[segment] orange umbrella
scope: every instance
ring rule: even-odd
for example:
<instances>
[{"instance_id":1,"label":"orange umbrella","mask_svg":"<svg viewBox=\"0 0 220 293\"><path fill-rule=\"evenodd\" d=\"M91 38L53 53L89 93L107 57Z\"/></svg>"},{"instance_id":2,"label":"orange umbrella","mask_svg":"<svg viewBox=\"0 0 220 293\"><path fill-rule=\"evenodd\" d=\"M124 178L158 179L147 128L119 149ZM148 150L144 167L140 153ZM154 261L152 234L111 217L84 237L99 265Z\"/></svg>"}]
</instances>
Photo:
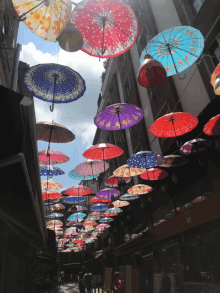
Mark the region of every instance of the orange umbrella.
<instances>
[{"instance_id":1,"label":"orange umbrella","mask_svg":"<svg viewBox=\"0 0 220 293\"><path fill-rule=\"evenodd\" d=\"M148 193L152 191L153 189L153 188L147 185L141 184L137 184L139 185L136 185L132 187L128 190L128 194L129 193L133 195L139 195Z\"/></svg>"},{"instance_id":2,"label":"orange umbrella","mask_svg":"<svg viewBox=\"0 0 220 293\"><path fill-rule=\"evenodd\" d=\"M124 165L116 169L113 173L113 175L117 176L118 177L130 177L137 176L145 172L147 170L145 169L130 167L130 166L126 164L127 165Z\"/></svg>"},{"instance_id":3,"label":"orange umbrella","mask_svg":"<svg viewBox=\"0 0 220 293\"><path fill-rule=\"evenodd\" d=\"M41 182L41 186L42 190L55 190L63 188L63 186L59 183L53 180L48 180L48 183L47 180L42 180Z\"/></svg>"}]
</instances>

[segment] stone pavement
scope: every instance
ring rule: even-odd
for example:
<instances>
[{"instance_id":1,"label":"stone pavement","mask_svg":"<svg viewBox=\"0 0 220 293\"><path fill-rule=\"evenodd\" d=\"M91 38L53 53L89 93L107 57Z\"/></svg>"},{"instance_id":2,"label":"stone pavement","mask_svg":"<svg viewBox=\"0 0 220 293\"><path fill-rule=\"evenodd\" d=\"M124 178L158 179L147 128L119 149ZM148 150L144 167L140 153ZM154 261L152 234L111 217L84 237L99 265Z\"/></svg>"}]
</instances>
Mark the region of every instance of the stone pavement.
<instances>
[{"instance_id":1,"label":"stone pavement","mask_svg":"<svg viewBox=\"0 0 220 293\"><path fill-rule=\"evenodd\" d=\"M62 284L61 289L62 289L64 293L79 293L79 287L78 283L71 283L63 285ZM101 288L100 290L96 289L95 291L95 289L91 292L96 293L102 293L102 292Z\"/></svg>"}]
</instances>

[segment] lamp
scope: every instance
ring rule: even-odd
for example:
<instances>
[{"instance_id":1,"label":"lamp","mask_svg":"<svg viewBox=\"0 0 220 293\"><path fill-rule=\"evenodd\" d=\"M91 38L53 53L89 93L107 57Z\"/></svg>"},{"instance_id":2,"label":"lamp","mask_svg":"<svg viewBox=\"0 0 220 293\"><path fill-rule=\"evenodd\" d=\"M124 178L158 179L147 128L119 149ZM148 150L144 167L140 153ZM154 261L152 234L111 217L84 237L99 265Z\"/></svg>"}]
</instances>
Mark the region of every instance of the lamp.
<instances>
[{"instance_id":1,"label":"lamp","mask_svg":"<svg viewBox=\"0 0 220 293\"><path fill-rule=\"evenodd\" d=\"M76 28L74 26L70 21L62 31L58 38L58 41L61 48L66 51L71 52L75 52L81 49L83 45L83 38L79 30Z\"/></svg>"}]
</instances>

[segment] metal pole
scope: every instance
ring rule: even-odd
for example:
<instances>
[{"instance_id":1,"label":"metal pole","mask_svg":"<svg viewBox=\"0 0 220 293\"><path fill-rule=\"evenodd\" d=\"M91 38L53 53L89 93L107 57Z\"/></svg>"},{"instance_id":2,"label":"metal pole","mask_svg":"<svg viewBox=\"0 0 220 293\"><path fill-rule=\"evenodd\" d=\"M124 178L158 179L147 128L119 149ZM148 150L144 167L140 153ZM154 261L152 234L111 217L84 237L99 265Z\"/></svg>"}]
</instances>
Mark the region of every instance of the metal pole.
<instances>
[{"instance_id":1,"label":"metal pole","mask_svg":"<svg viewBox=\"0 0 220 293\"><path fill-rule=\"evenodd\" d=\"M13 70L12 74L11 89L14 91L16 91L17 87L18 69L19 65L20 53L22 50L22 45L19 43L17 43L16 53L15 54Z\"/></svg>"}]
</instances>

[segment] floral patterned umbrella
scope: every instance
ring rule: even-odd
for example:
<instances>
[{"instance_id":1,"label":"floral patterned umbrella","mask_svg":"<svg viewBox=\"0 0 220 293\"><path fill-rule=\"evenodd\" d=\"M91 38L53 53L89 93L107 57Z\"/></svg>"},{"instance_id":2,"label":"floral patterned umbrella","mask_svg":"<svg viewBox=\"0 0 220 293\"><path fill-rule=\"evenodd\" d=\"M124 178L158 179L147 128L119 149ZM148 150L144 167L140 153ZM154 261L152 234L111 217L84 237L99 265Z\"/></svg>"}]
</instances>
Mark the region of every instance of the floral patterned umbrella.
<instances>
[{"instance_id":1,"label":"floral patterned umbrella","mask_svg":"<svg viewBox=\"0 0 220 293\"><path fill-rule=\"evenodd\" d=\"M110 225L106 224L99 224L100 225L96 226L96 229L103 229L110 228Z\"/></svg>"},{"instance_id":2,"label":"floral patterned umbrella","mask_svg":"<svg viewBox=\"0 0 220 293\"><path fill-rule=\"evenodd\" d=\"M107 205L103 204L96 204L98 205L94 205L91 209L93 211L104 211L109 207Z\"/></svg>"},{"instance_id":3,"label":"floral patterned umbrella","mask_svg":"<svg viewBox=\"0 0 220 293\"><path fill-rule=\"evenodd\" d=\"M94 226L98 225L98 223L94 221L85 221L83 224L83 226Z\"/></svg>"},{"instance_id":4,"label":"floral patterned umbrella","mask_svg":"<svg viewBox=\"0 0 220 293\"><path fill-rule=\"evenodd\" d=\"M81 196L77 197L79 196L68 196L70 197L66 197L63 201L63 203L68 204L80 204L84 202L85 202L85 198L84 198Z\"/></svg>"},{"instance_id":5,"label":"floral patterned umbrella","mask_svg":"<svg viewBox=\"0 0 220 293\"><path fill-rule=\"evenodd\" d=\"M129 189L128 188L128 193L129 193L133 195L140 195L150 193L152 190L153 192L153 188L147 185L141 184L137 184L139 185L135 185Z\"/></svg>"},{"instance_id":6,"label":"floral patterned umbrella","mask_svg":"<svg viewBox=\"0 0 220 293\"><path fill-rule=\"evenodd\" d=\"M117 177L113 175L114 176L111 176L106 180L105 185L111 188L114 187L118 187L118 184L120 180L120 178L123 178L124 179L126 184L130 183L132 179L133 178L127 177Z\"/></svg>"},{"instance_id":7,"label":"floral patterned umbrella","mask_svg":"<svg viewBox=\"0 0 220 293\"><path fill-rule=\"evenodd\" d=\"M88 233L94 230L95 228L91 225L87 225L83 227L80 231L80 233Z\"/></svg>"},{"instance_id":8,"label":"floral patterned umbrella","mask_svg":"<svg viewBox=\"0 0 220 293\"><path fill-rule=\"evenodd\" d=\"M72 187L66 190L65 189L65 194L72 196L78 196L76 197L88 195L92 193L93 192L89 187L81 185L76 185Z\"/></svg>"},{"instance_id":9,"label":"floral patterned umbrella","mask_svg":"<svg viewBox=\"0 0 220 293\"><path fill-rule=\"evenodd\" d=\"M63 186L59 183L53 180L42 180L41 182L41 186L42 190L54 190L61 189Z\"/></svg>"},{"instance_id":10,"label":"floral patterned umbrella","mask_svg":"<svg viewBox=\"0 0 220 293\"><path fill-rule=\"evenodd\" d=\"M19 19L23 21L31 31L40 37L44 39L49 41L56 42L59 35L71 18L71 0L56 0L50 1L46 0L46 1L42 0L38 1L17 0L13 0L13 4L15 9L19 16Z\"/></svg>"},{"instance_id":11,"label":"floral patterned umbrella","mask_svg":"<svg viewBox=\"0 0 220 293\"><path fill-rule=\"evenodd\" d=\"M49 226L55 227L53 226L58 227L59 227L63 226L63 223L59 220L52 220L46 223L47 228Z\"/></svg>"},{"instance_id":12,"label":"floral patterned umbrella","mask_svg":"<svg viewBox=\"0 0 220 293\"><path fill-rule=\"evenodd\" d=\"M48 206L44 209L47 211L53 211L64 210L65 208L65 206L61 204L54 204L56 205Z\"/></svg>"},{"instance_id":13,"label":"floral patterned umbrella","mask_svg":"<svg viewBox=\"0 0 220 293\"><path fill-rule=\"evenodd\" d=\"M187 155L191 153L198 153L198 152L206 150L207 148L212 146L212 142L204 139L198 138L199 139L194 139L187 142L180 148L180 152Z\"/></svg>"},{"instance_id":14,"label":"floral patterned umbrella","mask_svg":"<svg viewBox=\"0 0 220 293\"><path fill-rule=\"evenodd\" d=\"M79 213L75 213L71 215L71 216L67 218L67 221L70 221L68 222L73 221L77 221L75 220L79 221L78 220L83 218L86 217L86 214L78 212Z\"/></svg>"},{"instance_id":15,"label":"floral patterned umbrella","mask_svg":"<svg viewBox=\"0 0 220 293\"><path fill-rule=\"evenodd\" d=\"M121 0L85 0L77 4L72 14L72 23L82 34L84 42L83 46L81 50L90 55L101 58L111 58L123 54L131 48L135 42L138 35L138 21L131 7Z\"/></svg>"},{"instance_id":16,"label":"floral patterned umbrella","mask_svg":"<svg viewBox=\"0 0 220 293\"><path fill-rule=\"evenodd\" d=\"M125 103L117 103L119 104L114 104L107 107L96 115L94 119L94 124L99 128L107 130L119 130L131 127L136 124L144 117L144 113L142 109L134 105L130 105Z\"/></svg>"},{"instance_id":17,"label":"floral patterned umbrella","mask_svg":"<svg viewBox=\"0 0 220 293\"><path fill-rule=\"evenodd\" d=\"M216 136L220 135L220 114L216 116L209 120L205 125L203 129L203 132L208 135L211 135Z\"/></svg>"},{"instance_id":18,"label":"floral patterned umbrella","mask_svg":"<svg viewBox=\"0 0 220 293\"><path fill-rule=\"evenodd\" d=\"M113 173L114 176L121 177L130 177L137 176L145 172L146 170L142 168L136 168L132 167L127 164L125 165L124 165L116 169Z\"/></svg>"},{"instance_id":19,"label":"floral patterned umbrella","mask_svg":"<svg viewBox=\"0 0 220 293\"><path fill-rule=\"evenodd\" d=\"M55 166L51 166L45 165L44 166L40 166L40 176L49 176L51 179L51 177L65 174L65 172L59 168Z\"/></svg>"},{"instance_id":20,"label":"floral patterned umbrella","mask_svg":"<svg viewBox=\"0 0 220 293\"><path fill-rule=\"evenodd\" d=\"M68 176L71 178L75 180L92 180L98 178L99 174L100 175L99 173L92 176L88 175L90 176L84 176L80 174L79 174L74 170L70 170L72 171L68 172Z\"/></svg>"},{"instance_id":21,"label":"floral patterned umbrella","mask_svg":"<svg viewBox=\"0 0 220 293\"><path fill-rule=\"evenodd\" d=\"M115 208L120 207L118 208L124 207L129 205L131 204L127 201L125 201L117 200L113 202L113 205Z\"/></svg>"},{"instance_id":22,"label":"floral patterned umbrella","mask_svg":"<svg viewBox=\"0 0 220 293\"><path fill-rule=\"evenodd\" d=\"M120 194L120 193L117 189L109 188L105 188L107 189L100 190L96 195L97 198L104 199L111 199L111 195L114 195L114 197L118 197Z\"/></svg>"},{"instance_id":23,"label":"floral patterned umbrella","mask_svg":"<svg viewBox=\"0 0 220 293\"><path fill-rule=\"evenodd\" d=\"M105 217L109 217L118 215L119 213L123 212L122 209L118 208L110 208L106 210L104 214Z\"/></svg>"},{"instance_id":24,"label":"floral patterned umbrella","mask_svg":"<svg viewBox=\"0 0 220 293\"><path fill-rule=\"evenodd\" d=\"M129 166L137 168L145 168L145 169L154 167L159 165L160 162L161 164L163 159L164 161L164 157L155 152L149 151L141 151L131 156L126 162Z\"/></svg>"},{"instance_id":25,"label":"floral patterned umbrella","mask_svg":"<svg viewBox=\"0 0 220 293\"><path fill-rule=\"evenodd\" d=\"M82 221L83 223L83 218L79 219L77 219L69 222L69 223L66 224L66 227L80 226L81 224Z\"/></svg>"},{"instance_id":26,"label":"floral patterned umbrella","mask_svg":"<svg viewBox=\"0 0 220 293\"><path fill-rule=\"evenodd\" d=\"M99 174L105 171L109 168L109 164L106 162L99 160L88 160L82 163L77 166L76 165L75 171L79 174L84 175L82 176L94 175Z\"/></svg>"},{"instance_id":27,"label":"floral patterned umbrella","mask_svg":"<svg viewBox=\"0 0 220 293\"><path fill-rule=\"evenodd\" d=\"M220 64L218 64L211 76L211 83L215 91L216 96L217 95L220 95L220 89L219 82L216 86L216 80L220 81L219 80L220 74Z\"/></svg>"},{"instance_id":28,"label":"floral patterned umbrella","mask_svg":"<svg viewBox=\"0 0 220 293\"><path fill-rule=\"evenodd\" d=\"M169 156L165 156L162 164L159 165L159 167L178 167L184 165L188 163L188 159L184 157L182 157L178 155L167 155Z\"/></svg>"},{"instance_id":29,"label":"floral patterned umbrella","mask_svg":"<svg viewBox=\"0 0 220 293\"><path fill-rule=\"evenodd\" d=\"M69 161L70 159L70 158L62 153L62 152L54 150L43 150L38 152L39 164L44 165L50 165L61 164Z\"/></svg>"},{"instance_id":30,"label":"floral patterned umbrella","mask_svg":"<svg viewBox=\"0 0 220 293\"><path fill-rule=\"evenodd\" d=\"M48 200L53 200L58 199L62 197L62 194L59 193L55 191L51 191L47 190L49 191L45 192L42 193L43 201ZM44 186L47 187L47 186L48 185ZM52 185L51 187L53 187Z\"/></svg>"},{"instance_id":31,"label":"floral patterned umbrella","mask_svg":"<svg viewBox=\"0 0 220 293\"><path fill-rule=\"evenodd\" d=\"M121 202L122 201L132 201L140 198L138 197L140 196L130 194L128 193L125 194L120 197Z\"/></svg>"},{"instance_id":32,"label":"floral patterned umbrella","mask_svg":"<svg viewBox=\"0 0 220 293\"><path fill-rule=\"evenodd\" d=\"M88 159L95 160L105 160L115 158L122 155L124 152L122 149L112 144L108 143L100 143L102 144L97 144L91 147L83 153L83 156Z\"/></svg>"},{"instance_id":33,"label":"floral patterned umbrella","mask_svg":"<svg viewBox=\"0 0 220 293\"><path fill-rule=\"evenodd\" d=\"M94 197L88 202L91 203L107 203L111 202L111 199L100 199L96 197Z\"/></svg>"},{"instance_id":34,"label":"floral patterned umbrella","mask_svg":"<svg viewBox=\"0 0 220 293\"><path fill-rule=\"evenodd\" d=\"M64 217L64 215L59 213L53 213L44 217L47 219L53 219L60 218Z\"/></svg>"},{"instance_id":35,"label":"floral patterned umbrella","mask_svg":"<svg viewBox=\"0 0 220 293\"><path fill-rule=\"evenodd\" d=\"M165 171L158 168L149 168L151 169L147 169L146 172L143 173L139 176L143 179L148 180L158 180L166 178L168 176L168 172Z\"/></svg>"}]
</instances>

